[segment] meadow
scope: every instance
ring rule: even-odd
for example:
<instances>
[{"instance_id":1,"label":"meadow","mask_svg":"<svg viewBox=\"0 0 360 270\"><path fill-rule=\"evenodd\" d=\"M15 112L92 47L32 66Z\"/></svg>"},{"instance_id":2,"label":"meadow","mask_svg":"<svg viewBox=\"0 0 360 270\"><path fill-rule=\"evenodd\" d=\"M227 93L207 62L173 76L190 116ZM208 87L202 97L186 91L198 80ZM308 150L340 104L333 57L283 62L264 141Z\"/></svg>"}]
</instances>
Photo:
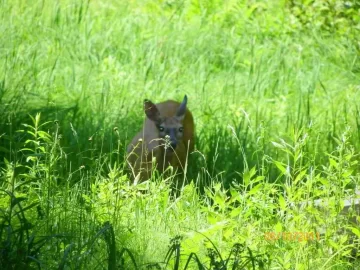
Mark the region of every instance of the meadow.
<instances>
[{"instance_id":1,"label":"meadow","mask_svg":"<svg viewBox=\"0 0 360 270\"><path fill-rule=\"evenodd\" d=\"M340 215L344 198L354 197L360 183L359 151L360 143L360 1L321 0L305 1L136 0L128 1L55 0L0 0L0 269L314 269L359 269L360 228L350 218L360 221L354 208L346 216ZM189 155L186 183L175 197L170 190L173 177L164 177L155 171L151 180L137 185L130 184L126 163L126 147L144 121L143 102L145 98L158 102L170 99L181 101L185 94L196 125L196 150ZM328 202L326 212L309 204L300 208L292 207L300 202L322 199Z\"/></svg>"}]
</instances>

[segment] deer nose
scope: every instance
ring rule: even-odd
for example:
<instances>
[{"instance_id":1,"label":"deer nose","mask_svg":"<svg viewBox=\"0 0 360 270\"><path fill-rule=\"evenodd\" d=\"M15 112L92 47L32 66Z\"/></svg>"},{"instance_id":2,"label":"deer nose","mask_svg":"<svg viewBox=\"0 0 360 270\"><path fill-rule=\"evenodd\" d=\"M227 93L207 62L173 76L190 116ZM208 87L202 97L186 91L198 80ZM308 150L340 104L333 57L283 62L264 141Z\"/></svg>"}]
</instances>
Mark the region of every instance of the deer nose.
<instances>
[{"instance_id":1,"label":"deer nose","mask_svg":"<svg viewBox=\"0 0 360 270\"><path fill-rule=\"evenodd\" d=\"M177 143L175 142L171 142L170 144L171 148L175 149L177 145Z\"/></svg>"}]
</instances>

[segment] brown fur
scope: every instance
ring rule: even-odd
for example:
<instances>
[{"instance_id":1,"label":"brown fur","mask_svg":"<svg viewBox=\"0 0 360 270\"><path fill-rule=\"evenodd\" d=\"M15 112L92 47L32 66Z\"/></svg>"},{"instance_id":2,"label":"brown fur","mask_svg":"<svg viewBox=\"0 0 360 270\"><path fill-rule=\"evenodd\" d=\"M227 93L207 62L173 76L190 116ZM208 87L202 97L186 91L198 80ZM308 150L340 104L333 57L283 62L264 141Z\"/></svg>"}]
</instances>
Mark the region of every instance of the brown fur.
<instances>
[{"instance_id":1,"label":"brown fur","mask_svg":"<svg viewBox=\"0 0 360 270\"><path fill-rule=\"evenodd\" d=\"M147 180L151 177L152 165L152 161L153 157L156 158L156 168L161 174L170 164L176 170L183 172L188 155L190 153L194 150L194 134L195 130L193 117L190 111L186 107L186 111L182 121L176 115L181 103L172 100L168 100L160 103L155 104L162 120L162 125L166 127L172 127L182 125L183 127L182 137L177 142L176 148L173 151L165 150L165 143L163 139L159 139L159 131L155 121L149 119L149 115L153 119L154 113L153 108L148 106L145 100L145 110L149 110L143 126L142 130L138 132L129 145L127 149L128 155L128 162L134 179L138 179L139 182ZM149 100L148 103L154 105Z\"/></svg>"}]
</instances>

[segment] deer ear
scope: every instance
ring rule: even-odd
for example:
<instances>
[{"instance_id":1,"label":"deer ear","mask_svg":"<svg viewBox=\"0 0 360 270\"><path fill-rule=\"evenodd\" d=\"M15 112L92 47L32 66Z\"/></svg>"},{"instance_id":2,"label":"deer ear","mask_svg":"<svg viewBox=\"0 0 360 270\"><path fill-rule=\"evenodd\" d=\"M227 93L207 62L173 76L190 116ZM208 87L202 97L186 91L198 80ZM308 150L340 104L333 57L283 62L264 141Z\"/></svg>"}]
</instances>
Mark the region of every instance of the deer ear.
<instances>
[{"instance_id":1,"label":"deer ear","mask_svg":"<svg viewBox=\"0 0 360 270\"><path fill-rule=\"evenodd\" d=\"M187 96L185 95L183 100L178 109L176 113L176 117L180 120L184 120L183 119L185 115L187 102Z\"/></svg>"},{"instance_id":2,"label":"deer ear","mask_svg":"<svg viewBox=\"0 0 360 270\"><path fill-rule=\"evenodd\" d=\"M157 108L156 105L149 100L145 99L144 102L144 110L147 117L151 120L158 123L161 119L160 118L160 113Z\"/></svg>"}]
</instances>

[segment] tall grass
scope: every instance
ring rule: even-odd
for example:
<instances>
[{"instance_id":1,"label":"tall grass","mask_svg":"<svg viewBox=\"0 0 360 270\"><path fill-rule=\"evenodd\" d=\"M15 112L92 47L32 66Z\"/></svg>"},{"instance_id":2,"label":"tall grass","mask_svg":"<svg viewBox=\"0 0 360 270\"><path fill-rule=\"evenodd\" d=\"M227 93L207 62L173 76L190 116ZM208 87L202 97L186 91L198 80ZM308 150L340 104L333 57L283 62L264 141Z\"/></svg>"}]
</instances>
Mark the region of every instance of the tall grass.
<instances>
[{"instance_id":1,"label":"tall grass","mask_svg":"<svg viewBox=\"0 0 360 270\"><path fill-rule=\"evenodd\" d=\"M107 257L119 262L120 255L105 251L113 239L107 234L114 231L117 250L129 250L139 266L164 261L170 239L183 234L182 252L206 258L207 247L212 247L205 234L225 254L235 243L243 243L252 250L272 254L271 266L289 269L317 269L350 266L348 259L358 240L349 245L347 234L338 236L337 231L346 225L359 238L359 230L340 215L340 200L353 194L359 183L358 150L360 146L359 44L357 38L360 20L355 7L340 1L313 1L318 5L329 8L320 14L312 4L298 5L292 1L259 3L231 1L70 1L34 1L30 4L20 0L2 0L0 5L0 166L2 219L1 226L2 257L7 262L39 265L44 268L59 267L103 267L102 261ZM142 100L147 97L155 102L167 99L181 99L186 92L189 98L189 106L195 118L197 151L190 155L188 181L178 198L169 196L169 179L157 177L156 181L131 186L126 175L125 148L143 123ZM326 231L318 242L281 241L266 241L263 233L287 231L317 232L325 226ZM300 211L288 207L294 203L318 198L330 199L330 215L308 206ZM27 246L27 253L16 251ZM121 266L133 264L126 259Z\"/></svg>"}]
</instances>

